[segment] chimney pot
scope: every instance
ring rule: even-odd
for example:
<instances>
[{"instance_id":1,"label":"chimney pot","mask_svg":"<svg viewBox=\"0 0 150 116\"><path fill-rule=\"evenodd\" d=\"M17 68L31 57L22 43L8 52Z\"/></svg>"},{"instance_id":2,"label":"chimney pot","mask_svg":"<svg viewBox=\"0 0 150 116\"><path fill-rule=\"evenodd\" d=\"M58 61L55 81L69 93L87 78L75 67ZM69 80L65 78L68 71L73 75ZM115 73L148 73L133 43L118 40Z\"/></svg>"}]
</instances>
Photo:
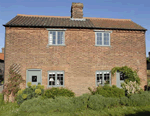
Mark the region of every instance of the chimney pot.
<instances>
[{"instance_id":1,"label":"chimney pot","mask_svg":"<svg viewBox=\"0 0 150 116\"><path fill-rule=\"evenodd\" d=\"M72 3L71 10L71 18L76 18L80 19L83 18L83 3Z\"/></svg>"}]
</instances>

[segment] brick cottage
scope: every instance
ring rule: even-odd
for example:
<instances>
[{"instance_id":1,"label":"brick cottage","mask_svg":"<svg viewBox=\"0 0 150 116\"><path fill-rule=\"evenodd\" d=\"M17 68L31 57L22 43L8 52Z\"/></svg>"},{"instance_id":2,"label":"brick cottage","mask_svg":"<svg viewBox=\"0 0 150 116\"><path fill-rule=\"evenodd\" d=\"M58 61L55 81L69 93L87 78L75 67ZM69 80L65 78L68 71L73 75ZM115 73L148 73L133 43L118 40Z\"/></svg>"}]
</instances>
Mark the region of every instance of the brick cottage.
<instances>
[{"instance_id":1,"label":"brick cottage","mask_svg":"<svg viewBox=\"0 0 150 116\"><path fill-rule=\"evenodd\" d=\"M7 23L4 25L6 30L5 43L5 73L4 77L6 83L9 76L8 70L13 64L17 72L21 74L26 83L22 84L20 88L25 88L27 82L32 82L32 84L36 84L40 83L45 86L45 89L51 87L65 87L70 89L78 95L89 92L88 87L95 87L99 85L99 84L104 85L106 81L112 85L117 85L117 87L121 87L120 85L124 80L121 73L116 73L113 77L110 72L112 68L117 66L119 67L126 66L131 67L135 70L138 70L138 74L141 79L141 87L143 88L147 84L146 61L145 39L145 35L146 29L135 23L129 19L96 18L88 17L83 17L83 3L72 3L71 10L71 17L54 16L50 16L28 15L19 14Z\"/></svg>"}]
</instances>

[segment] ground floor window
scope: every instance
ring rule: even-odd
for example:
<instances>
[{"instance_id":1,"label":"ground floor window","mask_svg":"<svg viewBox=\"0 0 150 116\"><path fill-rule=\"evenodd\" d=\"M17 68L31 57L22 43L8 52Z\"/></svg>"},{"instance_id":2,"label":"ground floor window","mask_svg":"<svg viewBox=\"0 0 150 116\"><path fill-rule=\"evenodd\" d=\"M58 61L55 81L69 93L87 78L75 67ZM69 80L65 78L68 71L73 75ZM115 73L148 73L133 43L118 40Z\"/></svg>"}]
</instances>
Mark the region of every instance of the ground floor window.
<instances>
[{"instance_id":1,"label":"ground floor window","mask_svg":"<svg viewBox=\"0 0 150 116\"><path fill-rule=\"evenodd\" d=\"M48 71L48 86L56 87L55 86L57 87L58 86L64 86L64 71Z\"/></svg>"},{"instance_id":2,"label":"ground floor window","mask_svg":"<svg viewBox=\"0 0 150 116\"><path fill-rule=\"evenodd\" d=\"M96 84L97 86L102 85L102 86L106 84L111 84L111 72L109 71L96 71Z\"/></svg>"}]
</instances>

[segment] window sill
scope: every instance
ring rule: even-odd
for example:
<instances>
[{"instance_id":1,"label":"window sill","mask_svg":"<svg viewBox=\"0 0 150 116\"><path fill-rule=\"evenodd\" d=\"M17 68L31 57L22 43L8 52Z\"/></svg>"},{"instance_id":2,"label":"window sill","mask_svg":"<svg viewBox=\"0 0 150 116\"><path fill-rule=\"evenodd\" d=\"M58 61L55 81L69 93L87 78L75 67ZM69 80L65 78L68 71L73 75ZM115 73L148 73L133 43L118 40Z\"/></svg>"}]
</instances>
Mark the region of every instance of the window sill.
<instances>
[{"instance_id":1,"label":"window sill","mask_svg":"<svg viewBox=\"0 0 150 116\"><path fill-rule=\"evenodd\" d=\"M67 46L65 44L55 45L53 45L47 44L47 48L49 46Z\"/></svg>"},{"instance_id":2,"label":"window sill","mask_svg":"<svg viewBox=\"0 0 150 116\"><path fill-rule=\"evenodd\" d=\"M94 45L97 47L111 47L111 45Z\"/></svg>"},{"instance_id":3,"label":"window sill","mask_svg":"<svg viewBox=\"0 0 150 116\"><path fill-rule=\"evenodd\" d=\"M64 85L58 85L60 86L56 85L54 86L48 86L48 88L51 87L64 87Z\"/></svg>"},{"instance_id":4,"label":"window sill","mask_svg":"<svg viewBox=\"0 0 150 116\"><path fill-rule=\"evenodd\" d=\"M104 85L100 85L102 86L106 85L113 86L110 84L102 84ZM95 86L98 87L98 85Z\"/></svg>"}]
</instances>

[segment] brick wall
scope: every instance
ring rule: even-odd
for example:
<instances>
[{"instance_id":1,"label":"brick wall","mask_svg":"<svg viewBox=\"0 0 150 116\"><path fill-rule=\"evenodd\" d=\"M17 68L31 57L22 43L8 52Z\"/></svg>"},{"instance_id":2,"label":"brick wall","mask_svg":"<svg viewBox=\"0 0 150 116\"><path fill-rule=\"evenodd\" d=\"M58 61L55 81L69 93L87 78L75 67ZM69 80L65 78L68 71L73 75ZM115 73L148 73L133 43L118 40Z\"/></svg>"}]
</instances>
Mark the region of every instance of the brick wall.
<instances>
[{"instance_id":1,"label":"brick wall","mask_svg":"<svg viewBox=\"0 0 150 116\"><path fill-rule=\"evenodd\" d=\"M126 65L135 69L139 69L138 74L141 79L141 86L143 87L147 84L146 62L145 39L145 33L142 31L130 31L112 30L111 37L111 47L99 47L95 46L95 34L92 29L67 29L65 32L65 42L66 46L55 46L47 47L48 41L48 31L44 28L10 28L6 27L6 41L5 50L6 54L5 59L5 81L7 81L8 75L8 70L10 66L14 63L20 64L21 68L21 74L24 79L26 79L26 70L34 68L42 69L42 83L47 89L47 71L52 70L64 70L65 74L65 87L66 87L74 91L76 95L80 95L84 93L89 92L88 87L96 87L95 80L95 74L96 70L110 70L116 66L124 66ZM115 75L112 79L112 84L116 84L116 78ZM25 88L25 84L20 87Z\"/></svg>"}]
</instances>

